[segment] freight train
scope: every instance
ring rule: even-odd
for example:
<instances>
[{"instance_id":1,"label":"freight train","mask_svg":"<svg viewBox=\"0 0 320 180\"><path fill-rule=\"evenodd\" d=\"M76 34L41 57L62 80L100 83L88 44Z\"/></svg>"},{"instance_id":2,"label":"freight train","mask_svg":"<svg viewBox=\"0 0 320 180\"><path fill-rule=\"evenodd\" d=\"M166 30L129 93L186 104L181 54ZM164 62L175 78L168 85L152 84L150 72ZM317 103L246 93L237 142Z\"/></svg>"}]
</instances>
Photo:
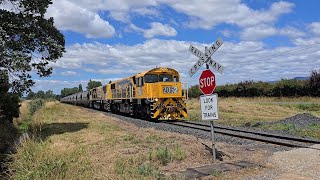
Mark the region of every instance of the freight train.
<instances>
[{"instance_id":1,"label":"freight train","mask_svg":"<svg viewBox=\"0 0 320 180\"><path fill-rule=\"evenodd\" d=\"M98 109L118 113L130 115L137 117L155 120L162 119L169 119L174 120L184 118L188 116L187 111L186 102L188 98L188 89L185 83L180 82L180 76L178 72L171 68L158 67L147 71L136 74L132 76L115 81L108 84L62 98L61 102Z\"/></svg>"}]
</instances>

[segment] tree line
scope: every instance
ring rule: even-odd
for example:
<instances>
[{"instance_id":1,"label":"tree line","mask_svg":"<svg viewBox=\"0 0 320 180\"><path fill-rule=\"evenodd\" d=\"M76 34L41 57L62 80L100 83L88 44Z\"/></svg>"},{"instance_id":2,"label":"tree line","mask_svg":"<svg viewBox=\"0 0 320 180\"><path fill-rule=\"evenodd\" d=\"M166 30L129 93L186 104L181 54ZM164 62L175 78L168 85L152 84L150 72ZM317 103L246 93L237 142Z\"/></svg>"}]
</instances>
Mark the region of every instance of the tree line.
<instances>
[{"instance_id":1,"label":"tree line","mask_svg":"<svg viewBox=\"0 0 320 180\"><path fill-rule=\"evenodd\" d=\"M224 97L257 97L261 96L272 97L286 97L309 96L315 96L320 97L320 70L313 70L307 80L287 79L283 79L274 83L265 82L259 81L258 82L252 81L244 81L239 83L233 84L228 84L220 86L217 86L214 92L218 94L219 96ZM189 97L198 97L202 94L200 90L198 85L194 85L189 88Z\"/></svg>"},{"instance_id":2,"label":"tree line","mask_svg":"<svg viewBox=\"0 0 320 180\"><path fill-rule=\"evenodd\" d=\"M58 95L54 94L52 90L49 90L45 92L46 91L39 90L41 91L35 92L31 91L27 94L26 98L27 100L40 99L50 99L54 100L54 99L58 100L60 99L60 95Z\"/></svg>"},{"instance_id":3,"label":"tree line","mask_svg":"<svg viewBox=\"0 0 320 180\"><path fill-rule=\"evenodd\" d=\"M76 93L83 92L82 84L78 84L80 85L77 87L70 88L66 88L62 89L60 94L61 98L71 95ZM90 79L86 88L87 91L93 88L97 87L102 86L102 83L99 81L94 81Z\"/></svg>"},{"instance_id":4,"label":"tree line","mask_svg":"<svg viewBox=\"0 0 320 180\"><path fill-rule=\"evenodd\" d=\"M37 92L30 91L27 95L26 98L27 100L38 99L54 99L59 100L63 97L65 97L76 93L83 92L82 84L78 84L80 85L78 87L68 88L64 88L62 89L60 94L54 94L52 90L44 91L41 90ZM97 87L102 86L102 83L98 81L94 81L90 80L86 88L88 90Z\"/></svg>"}]
</instances>

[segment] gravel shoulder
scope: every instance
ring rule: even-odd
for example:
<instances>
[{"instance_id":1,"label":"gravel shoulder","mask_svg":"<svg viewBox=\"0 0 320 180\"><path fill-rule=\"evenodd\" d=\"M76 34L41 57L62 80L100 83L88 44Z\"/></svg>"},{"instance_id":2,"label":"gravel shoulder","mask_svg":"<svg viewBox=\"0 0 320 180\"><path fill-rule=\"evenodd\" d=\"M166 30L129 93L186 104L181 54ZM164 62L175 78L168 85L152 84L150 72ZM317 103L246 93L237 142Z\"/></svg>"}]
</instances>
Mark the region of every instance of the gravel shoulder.
<instances>
[{"instance_id":1,"label":"gravel shoulder","mask_svg":"<svg viewBox=\"0 0 320 180\"><path fill-rule=\"evenodd\" d=\"M320 175L320 144L311 146L311 147L316 149L306 148L301 148L295 149L288 151L276 152L268 158L268 162L267 164L268 168L261 174L255 176L244 178L245 179L262 179L266 180L270 179L315 179L313 180L319 179Z\"/></svg>"}]
</instances>

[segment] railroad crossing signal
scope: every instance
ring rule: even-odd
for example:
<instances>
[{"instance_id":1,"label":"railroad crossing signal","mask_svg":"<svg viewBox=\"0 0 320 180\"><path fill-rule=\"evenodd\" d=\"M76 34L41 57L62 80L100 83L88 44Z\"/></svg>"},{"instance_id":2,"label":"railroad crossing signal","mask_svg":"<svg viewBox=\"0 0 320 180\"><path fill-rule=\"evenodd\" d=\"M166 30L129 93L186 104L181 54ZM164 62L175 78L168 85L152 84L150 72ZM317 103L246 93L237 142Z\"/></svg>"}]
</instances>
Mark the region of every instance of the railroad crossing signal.
<instances>
[{"instance_id":1,"label":"railroad crossing signal","mask_svg":"<svg viewBox=\"0 0 320 180\"><path fill-rule=\"evenodd\" d=\"M212 71L208 69L202 72L199 78L199 88L202 92L203 94L207 95L211 95L213 92L216 86L216 82L214 73L212 73Z\"/></svg>"},{"instance_id":2,"label":"railroad crossing signal","mask_svg":"<svg viewBox=\"0 0 320 180\"><path fill-rule=\"evenodd\" d=\"M223 44L223 40L219 39L214 43L206 50L205 49L205 53L202 52L198 49L192 45L190 43L189 51L196 56L199 57L199 60L193 65L189 71L189 76L192 77L200 68L204 63L206 63L217 71L221 74L223 73L224 67L220 64L211 58L211 57L216 50Z\"/></svg>"},{"instance_id":3,"label":"railroad crossing signal","mask_svg":"<svg viewBox=\"0 0 320 180\"><path fill-rule=\"evenodd\" d=\"M200 59L193 65L189 71L189 76L191 77L199 70L201 66L205 63L207 64L207 70L203 71L199 79L199 88L205 95L200 98L201 103L202 119L205 120L211 120L218 119L218 114L217 95L211 95L216 86L215 75L209 70L209 66L210 66L220 73L223 74L224 67L220 64L212 59L211 57L213 54L224 42L220 39L219 39L208 48L205 48L205 53L202 52L194 46L190 44L189 51ZM216 158L215 149L214 126L213 121L211 121L212 148L213 160L215 161Z\"/></svg>"}]
</instances>

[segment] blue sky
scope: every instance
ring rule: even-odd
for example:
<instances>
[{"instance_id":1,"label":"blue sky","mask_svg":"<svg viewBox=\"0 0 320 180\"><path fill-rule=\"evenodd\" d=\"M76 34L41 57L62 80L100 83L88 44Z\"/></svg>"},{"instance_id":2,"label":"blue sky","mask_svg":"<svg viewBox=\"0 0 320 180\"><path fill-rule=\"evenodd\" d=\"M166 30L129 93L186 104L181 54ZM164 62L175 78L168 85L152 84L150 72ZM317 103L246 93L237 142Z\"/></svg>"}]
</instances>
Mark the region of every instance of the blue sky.
<instances>
[{"instance_id":1,"label":"blue sky","mask_svg":"<svg viewBox=\"0 0 320 180\"><path fill-rule=\"evenodd\" d=\"M320 68L320 16L319 12L320 2L315 0L301 1L235 0L118 0L53 0L53 4L48 8L47 17L54 17L56 26L62 31L66 39L66 54L54 64L54 73L48 78L40 78L33 74L36 84L33 91L53 89L56 94L65 87L71 87L78 86L81 82L85 88L89 79L99 80L104 83L117 79L129 76L157 66L162 66L174 68L180 72L182 81L187 82L189 86L197 84L202 68L192 78L188 77L188 72L192 65L197 61L197 57L188 51L190 43L203 51L205 46L210 46L216 39L220 38L225 42L212 56L216 61L225 66L223 75L216 72L218 85L229 83L234 83L246 80L255 80L270 81L301 76L308 76L312 70Z\"/></svg>"}]
</instances>

